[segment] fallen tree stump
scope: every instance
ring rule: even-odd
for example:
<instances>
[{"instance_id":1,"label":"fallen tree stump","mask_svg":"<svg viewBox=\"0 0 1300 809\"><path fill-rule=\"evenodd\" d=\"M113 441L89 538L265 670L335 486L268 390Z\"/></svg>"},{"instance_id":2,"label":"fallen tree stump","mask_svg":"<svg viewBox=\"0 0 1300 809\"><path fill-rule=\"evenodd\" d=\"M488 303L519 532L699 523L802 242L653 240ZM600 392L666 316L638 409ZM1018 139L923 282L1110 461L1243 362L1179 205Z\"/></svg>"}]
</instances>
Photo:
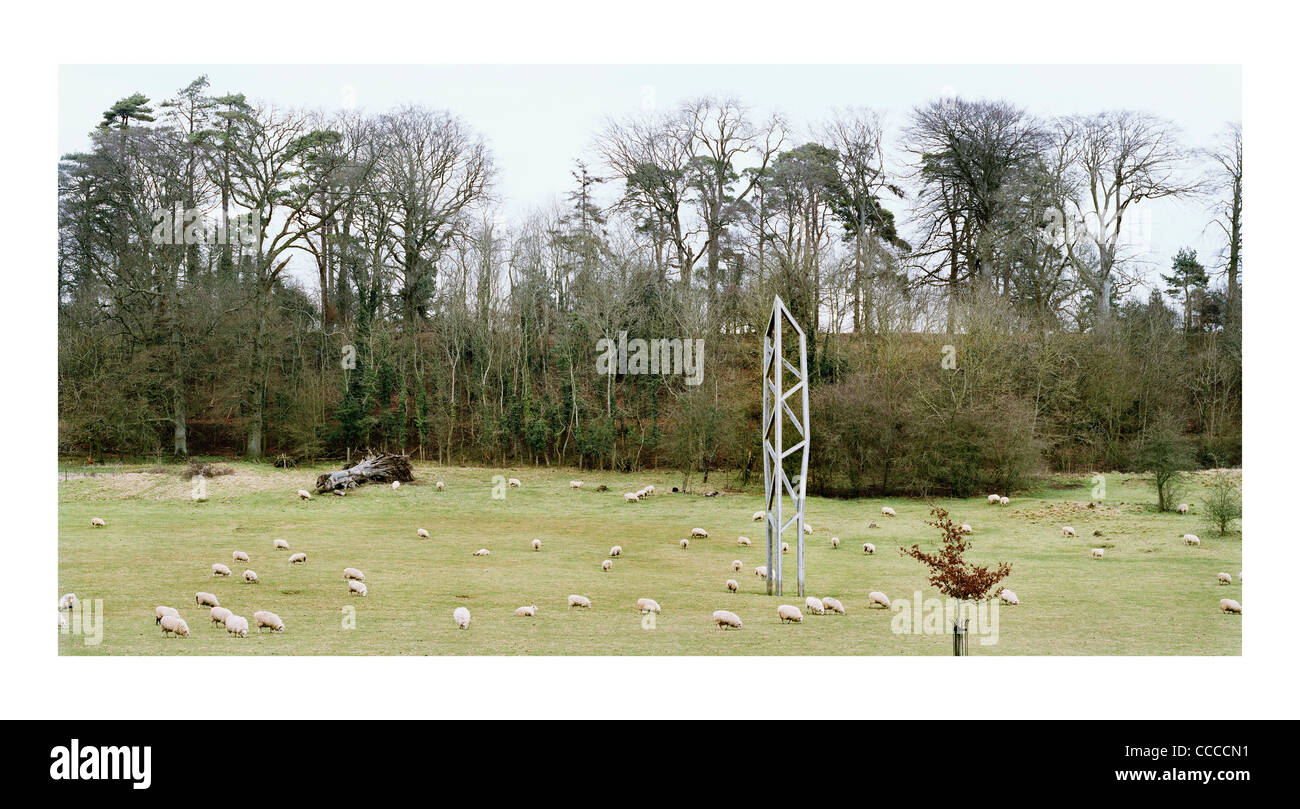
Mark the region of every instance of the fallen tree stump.
<instances>
[{"instance_id":1,"label":"fallen tree stump","mask_svg":"<svg viewBox=\"0 0 1300 809\"><path fill-rule=\"evenodd\" d=\"M389 482L393 481L410 482L414 481L408 456L383 453L367 455L362 461L350 467L346 467L336 472L320 475L316 482L317 493L322 493L342 489L346 490L370 482Z\"/></svg>"}]
</instances>

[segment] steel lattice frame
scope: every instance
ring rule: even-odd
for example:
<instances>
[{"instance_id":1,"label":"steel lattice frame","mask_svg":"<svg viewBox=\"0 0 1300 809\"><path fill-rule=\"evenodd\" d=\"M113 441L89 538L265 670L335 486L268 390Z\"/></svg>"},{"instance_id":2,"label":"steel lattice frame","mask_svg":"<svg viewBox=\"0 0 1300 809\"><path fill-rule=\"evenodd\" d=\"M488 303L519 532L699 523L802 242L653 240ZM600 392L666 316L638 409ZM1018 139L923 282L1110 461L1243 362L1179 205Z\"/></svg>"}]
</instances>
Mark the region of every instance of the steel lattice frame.
<instances>
[{"instance_id":1,"label":"steel lattice frame","mask_svg":"<svg viewBox=\"0 0 1300 809\"><path fill-rule=\"evenodd\" d=\"M779 297L776 296L764 339L763 420L763 448L768 576L767 591L769 595L782 595L782 545L785 530L794 525L797 538L798 597L804 597L805 575L804 519L810 436L806 344L805 334ZM784 356L783 331L787 324L797 334L799 367L795 368ZM785 470L784 459L796 452L801 452L800 472L793 486ZM788 447L784 445L782 414L788 415L800 439ZM783 502L788 495L796 513L783 523ZM799 395L800 413L796 414L787 401L795 394ZM783 387L786 370L795 377L795 383L787 389Z\"/></svg>"}]
</instances>

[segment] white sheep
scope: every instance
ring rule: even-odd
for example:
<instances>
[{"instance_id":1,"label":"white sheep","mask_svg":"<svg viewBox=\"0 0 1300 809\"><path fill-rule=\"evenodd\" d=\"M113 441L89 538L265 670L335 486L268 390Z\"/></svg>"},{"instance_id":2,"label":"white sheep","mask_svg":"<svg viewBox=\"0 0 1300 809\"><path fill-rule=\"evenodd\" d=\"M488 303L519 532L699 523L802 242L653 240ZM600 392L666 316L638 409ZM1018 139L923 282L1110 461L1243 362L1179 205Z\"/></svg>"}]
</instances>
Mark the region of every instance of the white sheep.
<instances>
[{"instance_id":1,"label":"white sheep","mask_svg":"<svg viewBox=\"0 0 1300 809\"><path fill-rule=\"evenodd\" d=\"M995 505L999 504L1000 500L1000 495L996 494L990 494L986 497L989 504Z\"/></svg>"},{"instance_id":2,"label":"white sheep","mask_svg":"<svg viewBox=\"0 0 1300 809\"><path fill-rule=\"evenodd\" d=\"M584 596L575 594L571 594L568 598L568 606L571 608L575 607L587 609L591 608L591 600Z\"/></svg>"},{"instance_id":3,"label":"white sheep","mask_svg":"<svg viewBox=\"0 0 1300 809\"><path fill-rule=\"evenodd\" d=\"M788 542L782 542L781 549L781 553L784 554L788 553L790 551L790 547Z\"/></svg>"},{"instance_id":4,"label":"white sheep","mask_svg":"<svg viewBox=\"0 0 1300 809\"><path fill-rule=\"evenodd\" d=\"M1187 514L1189 511L1189 504L1185 503L1181 503L1177 505L1177 513L1182 514Z\"/></svg>"},{"instance_id":5,"label":"white sheep","mask_svg":"<svg viewBox=\"0 0 1300 809\"><path fill-rule=\"evenodd\" d=\"M710 535L708 533L705 529L699 528L693 528L691 532L691 538L706 538Z\"/></svg>"},{"instance_id":6,"label":"white sheep","mask_svg":"<svg viewBox=\"0 0 1300 809\"><path fill-rule=\"evenodd\" d=\"M793 605L784 604L778 606L777 613L781 623L790 622L801 623L803 618L801 611Z\"/></svg>"},{"instance_id":7,"label":"white sheep","mask_svg":"<svg viewBox=\"0 0 1300 809\"><path fill-rule=\"evenodd\" d=\"M523 485L520 480L516 478L509 478L508 483L509 487L514 488L519 488Z\"/></svg>"},{"instance_id":8,"label":"white sheep","mask_svg":"<svg viewBox=\"0 0 1300 809\"><path fill-rule=\"evenodd\" d=\"M259 583L258 573L251 569L247 569L243 571L243 578L245 582L255 584Z\"/></svg>"},{"instance_id":9,"label":"white sheep","mask_svg":"<svg viewBox=\"0 0 1300 809\"><path fill-rule=\"evenodd\" d=\"M689 548L690 543L689 539L684 538L679 541L679 546L684 549Z\"/></svg>"},{"instance_id":10,"label":"white sheep","mask_svg":"<svg viewBox=\"0 0 1300 809\"><path fill-rule=\"evenodd\" d=\"M806 607L812 614L821 615L825 615L825 606L821 599L811 596L807 596L805 602Z\"/></svg>"},{"instance_id":11,"label":"white sheep","mask_svg":"<svg viewBox=\"0 0 1300 809\"><path fill-rule=\"evenodd\" d=\"M195 594L195 601L197 606L207 606L211 607L220 606L218 599L214 594L200 591Z\"/></svg>"},{"instance_id":12,"label":"white sheep","mask_svg":"<svg viewBox=\"0 0 1300 809\"><path fill-rule=\"evenodd\" d=\"M248 554L242 551L237 550L232 553L233 562L249 562L250 560Z\"/></svg>"},{"instance_id":13,"label":"white sheep","mask_svg":"<svg viewBox=\"0 0 1300 809\"><path fill-rule=\"evenodd\" d=\"M754 572L756 576L762 580L766 580L767 576L767 569L765 565L761 565L756 567Z\"/></svg>"},{"instance_id":14,"label":"white sheep","mask_svg":"<svg viewBox=\"0 0 1300 809\"><path fill-rule=\"evenodd\" d=\"M961 533L965 534L969 534L973 533L973 528L968 524L961 524L960 529Z\"/></svg>"},{"instance_id":15,"label":"white sheep","mask_svg":"<svg viewBox=\"0 0 1300 809\"><path fill-rule=\"evenodd\" d=\"M642 488L635 493L638 499L643 499L649 496L649 492L646 489Z\"/></svg>"},{"instance_id":16,"label":"white sheep","mask_svg":"<svg viewBox=\"0 0 1300 809\"><path fill-rule=\"evenodd\" d=\"M1020 603L1018 596L1015 592L1007 588L1002 588L998 594L999 599L1004 603L1011 605L1019 605Z\"/></svg>"},{"instance_id":17,"label":"white sheep","mask_svg":"<svg viewBox=\"0 0 1300 809\"><path fill-rule=\"evenodd\" d=\"M434 484L437 491L442 491L445 489L445 485L443 481L438 481Z\"/></svg>"},{"instance_id":18,"label":"white sheep","mask_svg":"<svg viewBox=\"0 0 1300 809\"><path fill-rule=\"evenodd\" d=\"M348 582L349 593L354 593L363 597L367 596L368 591L365 583L358 580L350 580Z\"/></svg>"},{"instance_id":19,"label":"white sheep","mask_svg":"<svg viewBox=\"0 0 1300 809\"><path fill-rule=\"evenodd\" d=\"M73 593L68 593L59 598L58 609L62 611L65 610L69 611L73 609L77 606L78 602L77 596Z\"/></svg>"},{"instance_id":20,"label":"white sheep","mask_svg":"<svg viewBox=\"0 0 1300 809\"><path fill-rule=\"evenodd\" d=\"M803 531L805 535L811 535L813 532L812 527L808 524L805 523Z\"/></svg>"},{"instance_id":21,"label":"white sheep","mask_svg":"<svg viewBox=\"0 0 1300 809\"><path fill-rule=\"evenodd\" d=\"M894 509L886 506L887 507L882 507L881 511L882 515L890 517L895 517L896 513Z\"/></svg>"},{"instance_id":22,"label":"white sheep","mask_svg":"<svg viewBox=\"0 0 1300 809\"><path fill-rule=\"evenodd\" d=\"M514 611L514 615L520 617L534 617L538 608L534 605L527 605L519 607Z\"/></svg>"},{"instance_id":23,"label":"white sheep","mask_svg":"<svg viewBox=\"0 0 1300 809\"><path fill-rule=\"evenodd\" d=\"M750 538L745 536L739 536L737 541L737 545L743 547L748 547L752 545L752 542Z\"/></svg>"},{"instance_id":24,"label":"white sheep","mask_svg":"<svg viewBox=\"0 0 1300 809\"><path fill-rule=\"evenodd\" d=\"M453 621L459 629L464 630L468 628L471 618L470 611L465 607L461 606L456 608L453 612Z\"/></svg>"},{"instance_id":25,"label":"white sheep","mask_svg":"<svg viewBox=\"0 0 1300 809\"><path fill-rule=\"evenodd\" d=\"M613 562L609 559L607 559L602 562L601 567L604 572L609 572L613 566Z\"/></svg>"},{"instance_id":26,"label":"white sheep","mask_svg":"<svg viewBox=\"0 0 1300 809\"><path fill-rule=\"evenodd\" d=\"M174 607L160 605L155 608L155 625L159 624L162 618L169 615L179 617L179 613Z\"/></svg>"},{"instance_id":27,"label":"white sheep","mask_svg":"<svg viewBox=\"0 0 1300 809\"><path fill-rule=\"evenodd\" d=\"M307 556L304 552L296 552L288 560L290 564L296 564L305 563Z\"/></svg>"},{"instance_id":28,"label":"white sheep","mask_svg":"<svg viewBox=\"0 0 1300 809\"><path fill-rule=\"evenodd\" d=\"M652 613L659 614L661 611L660 605L652 598L638 598L636 604L637 610L641 613Z\"/></svg>"},{"instance_id":29,"label":"white sheep","mask_svg":"<svg viewBox=\"0 0 1300 809\"><path fill-rule=\"evenodd\" d=\"M1229 613L1242 614L1242 608L1240 603L1232 599L1225 598L1220 600L1219 606L1222 612Z\"/></svg>"},{"instance_id":30,"label":"white sheep","mask_svg":"<svg viewBox=\"0 0 1300 809\"><path fill-rule=\"evenodd\" d=\"M754 512L752 517L752 521L762 521L766 517L766 512L762 510Z\"/></svg>"},{"instance_id":31,"label":"white sheep","mask_svg":"<svg viewBox=\"0 0 1300 809\"><path fill-rule=\"evenodd\" d=\"M733 579L727 579L725 585L727 590L731 592L738 592L738 582Z\"/></svg>"},{"instance_id":32,"label":"white sheep","mask_svg":"<svg viewBox=\"0 0 1300 809\"><path fill-rule=\"evenodd\" d=\"M96 517L91 519L91 523L92 527L105 527L106 523L102 518Z\"/></svg>"},{"instance_id":33,"label":"white sheep","mask_svg":"<svg viewBox=\"0 0 1300 809\"><path fill-rule=\"evenodd\" d=\"M248 621L245 617L231 614L225 621L225 624L227 632L237 637L244 638L247 636L249 629Z\"/></svg>"},{"instance_id":34,"label":"white sheep","mask_svg":"<svg viewBox=\"0 0 1300 809\"><path fill-rule=\"evenodd\" d=\"M832 537L830 542L833 549L837 549L840 545L840 541L838 537Z\"/></svg>"},{"instance_id":35,"label":"white sheep","mask_svg":"<svg viewBox=\"0 0 1300 809\"><path fill-rule=\"evenodd\" d=\"M542 544L540 539L534 538L531 542L531 547L533 551L540 551Z\"/></svg>"},{"instance_id":36,"label":"white sheep","mask_svg":"<svg viewBox=\"0 0 1300 809\"><path fill-rule=\"evenodd\" d=\"M1073 527L1068 525L1062 527L1062 535L1066 537L1077 537L1077 533Z\"/></svg>"},{"instance_id":37,"label":"white sheep","mask_svg":"<svg viewBox=\"0 0 1300 809\"><path fill-rule=\"evenodd\" d=\"M846 615L846 610L842 603L837 599L832 597L823 597L821 600L825 609L825 610L842 615Z\"/></svg>"},{"instance_id":38,"label":"white sheep","mask_svg":"<svg viewBox=\"0 0 1300 809\"><path fill-rule=\"evenodd\" d=\"M283 632L285 628L284 623L278 615L272 612L266 611L256 611L253 616L258 633L264 626L274 632Z\"/></svg>"},{"instance_id":39,"label":"white sheep","mask_svg":"<svg viewBox=\"0 0 1300 809\"><path fill-rule=\"evenodd\" d=\"M891 607L890 599L883 593L878 591L873 591L868 594L868 606L873 607L877 604L886 609Z\"/></svg>"},{"instance_id":40,"label":"white sheep","mask_svg":"<svg viewBox=\"0 0 1300 809\"><path fill-rule=\"evenodd\" d=\"M224 626L227 619L234 614L230 610L223 607L212 607L210 610L210 623L213 625L219 625Z\"/></svg>"},{"instance_id":41,"label":"white sheep","mask_svg":"<svg viewBox=\"0 0 1300 809\"><path fill-rule=\"evenodd\" d=\"M184 619L177 616L165 615L160 622L163 636L170 634L178 636L185 637L189 637L189 628Z\"/></svg>"},{"instance_id":42,"label":"white sheep","mask_svg":"<svg viewBox=\"0 0 1300 809\"><path fill-rule=\"evenodd\" d=\"M227 566L220 563L212 564L212 574L214 577L219 576L227 577L231 575L231 569Z\"/></svg>"},{"instance_id":43,"label":"white sheep","mask_svg":"<svg viewBox=\"0 0 1300 809\"><path fill-rule=\"evenodd\" d=\"M624 493L624 502L629 503L639 502L640 498L639 494L634 492Z\"/></svg>"},{"instance_id":44,"label":"white sheep","mask_svg":"<svg viewBox=\"0 0 1300 809\"><path fill-rule=\"evenodd\" d=\"M730 628L741 629L743 625L740 618L735 613L725 610L719 610L712 613L712 621L720 628Z\"/></svg>"},{"instance_id":45,"label":"white sheep","mask_svg":"<svg viewBox=\"0 0 1300 809\"><path fill-rule=\"evenodd\" d=\"M350 567L348 567L343 570L343 576L345 580L350 580L354 579L360 581L365 581L365 576L362 570Z\"/></svg>"},{"instance_id":46,"label":"white sheep","mask_svg":"<svg viewBox=\"0 0 1300 809\"><path fill-rule=\"evenodd\" d=\"M477 550L471 555L478 557L484 557L490 555L490 550L485 548L481 548Z\"/></svg>"},{"instance_id":47,"label":"white sheep","mask_svg":"<svg viewBox=\"0 0 1300 809\"><path fill-rule=\"evenodd\" d=\"M396 490L400 488L400 481L393 480L392 485L392 490Z\"/></svg>"},{"instance_id":48,"label":"white sheep","mask_svg":"<svg viewBox=\"0 0 1300 809\"><path fill-rule=\"evenodd\" d=\"M422 528L418 528L417 531L417 538L429 538L430 535L427 529Z\"/></svg>"},{"instance_id":49,"label":"white sheep","mask_svg":"<svg viewBox=\"0 0 1300 809\"><path fill-rule=\"evenodd\" d=\"M1103 558L1105 552L1104 548L1093 548L1091 552L1091 557L1097 559Z\"/></svg>"},{"instance_id":50,"label":"white sheep","mask_svg":"<svg viewBox=\"0 0 1300 809\"><path fill-rule=\"evenodd\" d=\"M571 480L569 483L570 487L574 489L579 489L583 487L583 481L579 480Z\"/></svg>"},{"instance_id":51,"label":"white sheep","mask_svg":"<svg viewBox=\"0 0 1300 809\"><path fill-rule=\"evenodd\" d=\"M734 572L739 572L743 569L743 564L741 560L737 559L732 561L732 568Z\"/></svg>"},{"instance_id":52,"label":"white sheep","mask_svg":"<svg viewBox=\"0 0 1300 809\"><path fill-rule=\"evenodd\" d=\"M873 543L868 542L863 544L863 552L866 554L874 554L876 549Z\"/></svg>"},{"instance_id":53,"label":"white sheep","mask_svg":"<svg viewBox=\"0 0 1300 809\"><path fill-rule=\"evenodd\" d=\"M306 490L302 489L298 489L297 495L300 500L312 500L312 494Z\"/></svg>"},{"instance_id":54,"label":"white sheep","mask_svg":"<svg viewBox=\"0 0 1300 809\"><path fill-rule=\"evenodd\" d=\"M1003 495L999 500L1000 505L1005 506L1009 504L1009 498Z\"/></svg>"},{"instance_id":55,"label":"white sheep","mask_svg":"<svg viewBox=\"0 0 1300 809\"><path fill-rule=\"evenodd\" d=\"M1200 547L1200 540L1195 534L1183 534L1182 539L1186 545Z\"/></svg>"},{"instance_id":56,"label":"white sheep","mask_svg":"<svg viewBox=\"0 0 1300 809\"><path fill-rule=\"evenodd\" d=\"M290 550L290 545L286 540L282 539L275 539L273 544L274 550Z\"/></svg>"},{"instance_id":57,"label":"white sheep","mask_svg":"<svg viewBox=\"0 0 1300 809\"><path fill-rule=\"evenodd\" d=\"M1232 578L1229 573L1223 572L1219 572L1217 575L1217 579L1220 584L1232 584Z\"/></svg>"},{"instance_id":58,"label":"white sheep","mask_svg":"<svg viewBox=\"0 0 1300 809\"><path fill-rule=\"evenodd\" d=\"M619 545L617 545L610 547L609 554L610 558L619 556L623 552L623 548Z\"/></svg>"},{"instance_id":59,"label":"white sheep","mask_svg":"<svg viewBox=\"0 0 1300 809\"><path fill-rule=\"evenodd\" d=\"M648 494L653 495L656 490L654 484L648 484L645 488Z\"/></svg>"}]
</instances>

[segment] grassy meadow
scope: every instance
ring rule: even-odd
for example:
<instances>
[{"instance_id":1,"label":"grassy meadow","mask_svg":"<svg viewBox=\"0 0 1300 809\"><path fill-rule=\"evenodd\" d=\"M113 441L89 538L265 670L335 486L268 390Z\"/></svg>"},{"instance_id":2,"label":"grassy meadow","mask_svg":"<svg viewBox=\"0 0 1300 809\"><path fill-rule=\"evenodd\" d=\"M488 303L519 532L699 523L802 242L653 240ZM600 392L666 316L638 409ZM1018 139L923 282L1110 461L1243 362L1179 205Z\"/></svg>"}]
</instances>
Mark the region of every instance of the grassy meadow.
<instances>
[{"instance_id":1,"label":"grassy meadow","mask_svg":"<svg viewBox=\"0 0 1300 809\"><path fill-rule=\"evenodd\" d=\"M74 592L84 601L102 599L103 641L91 646L82 635L60 633L59 652L67 655L278 654L301 655L949 655L950 636L894 633L892 611L867 608L867 593L879 589L896 602L936 596L920 564L899 554L900 545L936 546L939 531L927 525L929 503L908 499L808 500L807 579L809 595L838 597L849 614L805 617L802 624L780 624L775 609L781 603L801 604L794 581L794 552L786 556L786 596L770 598L753 570L765 562L763 524L750 521L763 502L759 489L712 498L670 493L681 477L666 472L631 475L536 468L502 470L417 464L415 484L364 486L347 497L296 498L325 468L281 469L234 462L235 473L207 481L207 501L197 503L175 466L161 472L134 465L85 477L59 475L59 593ZM972 637L974 655L1239 655L1242 616L1220 614L1219 598L1242 599L1240 533L1218 538L1195 506L1204 498L1197 476L1184 499L1193 504L1191 515L1158 514L1149 481L1141 476L1111 474L1103 506L1089 509L1091 483L1085 478L1049 480L1034 492L1012 493L1010 506L989 506L983 497L937 502L974 528L972 561L1013 563L1006 585L1018 593L1021 605L999 608L999 642L985 647ZM194 606L195 591L210 591L253 626L252 612L266 608L282 616L287 631L236 638L209 624L208 609ZM189 639L164 638L153 622L155 605L174 605L191 627ZM365 571L368 597L350 596L341 571L348 566ZM709 619L716 609L730 609L745 621L741 631L719 631ZM655 598L664 610L648 629L633 604L639 596ZM524 486L494 500L492 477L520 477ZM659 492L641 503L625 504L621 494L651 482ZM469 631L457 630L450 615L460 605L474 616ZM592 610L569 610L565 601L571 592L591 598ZM600 566L615 543L625 549L608 574ZM711 533L682 550L678 543L696 526ZM537 604L536 618L513 617L516 606ZM228 564L234 576L214 579L211 564ZM1181 543L1184 531L1200 535L1200 548ZM261 583L245 584L239 573L256 569ZM288 555L305 551L307 563L289 566ZM276 538L288 540L293 551L273 551ZM1219 571L1232 573L1231 586L1215 582ZM249 553L248 564L231 560L235 549ZM881 517L882 504L896 508L897 518ZM1079 537L1063 538L1062 525L1073 525ZM726 592L727 578L739 581L740 593ZM1101 561L1089 557L1093 546L1107 549ZM753 538L752 548L737 547L740 534ZM570 490L571 477L585 480L584 490ZM868 540L878 548L873 556L861 552ZM106 528L91 528L92 517L103 517Z\"/></svg>"}]
</instances>

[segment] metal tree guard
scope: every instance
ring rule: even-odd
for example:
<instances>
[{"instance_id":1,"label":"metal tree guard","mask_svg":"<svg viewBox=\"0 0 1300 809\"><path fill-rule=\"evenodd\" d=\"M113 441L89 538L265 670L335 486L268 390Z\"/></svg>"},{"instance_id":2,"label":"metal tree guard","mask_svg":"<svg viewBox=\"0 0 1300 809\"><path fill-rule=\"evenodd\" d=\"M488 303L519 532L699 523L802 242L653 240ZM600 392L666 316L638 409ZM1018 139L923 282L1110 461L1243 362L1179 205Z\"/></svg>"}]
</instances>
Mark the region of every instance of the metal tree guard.
<instances>
[{"instance_id":1,"label":"metal tree guard","mask_svg":"<svg viewBox=\"0 0 1300 809\"><path fill-rule=\"evenodd\" d=\"M773 308L764 339L763 422L763 455L764 465L768 578L767 593L781 596L783 579L781 546L785 530L793 524L797 538L798 595L803 598L805 584L804 527L806 484L810 440L806 346L805 334L779 297L775 297ZM787 322L798 338L798 369L784 358L783 329ZM797 487L792 484L785 470L784 459L796 452L801 452L800 472L796 479ZM783 415L787 414L800 439L787 448L783 442ZM788 521L782 523L782 504L787 495L792 501L795 513ZM787 401L795 393L799 394L800 412L797 416ZM783 387L787 370L796 380L789 388Z\"/></svg>"}]
</instances>

